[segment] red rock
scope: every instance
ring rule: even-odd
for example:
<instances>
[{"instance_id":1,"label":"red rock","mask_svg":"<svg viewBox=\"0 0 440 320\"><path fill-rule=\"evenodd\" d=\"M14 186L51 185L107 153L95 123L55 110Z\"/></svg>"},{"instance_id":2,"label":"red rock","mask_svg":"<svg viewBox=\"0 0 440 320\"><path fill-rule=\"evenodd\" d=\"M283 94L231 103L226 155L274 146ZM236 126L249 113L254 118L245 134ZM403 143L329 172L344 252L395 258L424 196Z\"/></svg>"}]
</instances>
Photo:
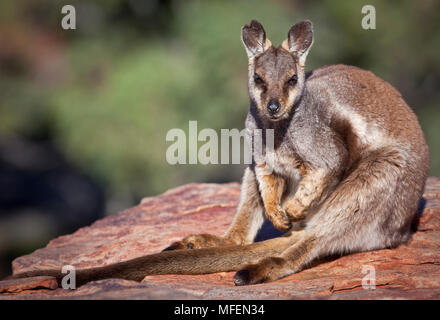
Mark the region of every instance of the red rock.
<instances>
[{"instance_id":1,"label":"red rock","mask_svg":"<svg viewBox=\"0 0 440 320\"><path fill-rule=\"evenodd\" d=\"M425 200L424 211L414 219L414 226L417 230L409 242L397 248L352 254L341 257L329 257L315 263L308 269L272 283L241 287L234 287L232 279L234 272L195 276L170 275L148 276L140 283L116 279L91 282L75 290L35 290L12 296L0 296L0 298L33 299L38 298L103 299L164 299L191 299L195 298L210 299L421 299L440 299L440 178L429 178L424 196ZM208 184L191 184L173 189L161 195L143 199L140 205L99 221L72 234L54 239L45 247L13 261L13 273L39 269L60 268L68 263L79 268L105 265L160 251L172 242L188 234L201 232L221 235L232 222L239 196L239 184L233 183L224 185ZM376 290L366 290L362 287L363 267L369 265L376 269Z\"/></svg>"},{"instance_id":2,"label":"red rock","mask_svg":"<svg viewBox=\"0 0 440 320\"><path fill-rule=\"evenodd\" d=\"M20 279L14 279L10 280L0 281L0 293L16 293L28 290L43 289L50 289L52 290L58 287L56 279L54 277L44 276L37 277L32 277Z\"/></svg>"},{"instance_id":3,"label":"red rock","mask_svg":"<svg viewBox=\"0 0 440 320\"><path fill-rule=\"evenodd\" d=\"M172 242L177 240L190 233L199 233L203 223L203 232L221 235L231 222L239 196L239 184L233 183L224 185L208 184L191 184L176 188L158 196L143 199L140 205L117 214L98 221L88 227L82 228L70 235L62 236L50 241L47 246L32 253L15 259L12 264L14 274L26 271L39 269L60 268L64 265L73 265L78 268L100 266L125 260L160 251Z\"/></svg>"}]
</instances>

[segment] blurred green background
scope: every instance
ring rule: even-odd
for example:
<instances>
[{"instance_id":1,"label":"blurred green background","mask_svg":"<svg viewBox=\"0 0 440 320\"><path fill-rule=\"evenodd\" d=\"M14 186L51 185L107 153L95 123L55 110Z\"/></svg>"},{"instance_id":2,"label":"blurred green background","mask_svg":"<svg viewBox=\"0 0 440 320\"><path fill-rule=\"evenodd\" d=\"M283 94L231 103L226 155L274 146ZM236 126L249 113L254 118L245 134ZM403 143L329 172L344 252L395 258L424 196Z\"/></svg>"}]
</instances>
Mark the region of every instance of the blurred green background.
<instances>
[{"instance_id":1,"label":"blurred green background","mask_svg":"<svg viewBox=\"0 0 440 320\"><path fill-rule=\"evenodd\" d=\"M165 141L167 130L180 127L187 133L189 120L198 120L198 128L242 128L248 107L247 84L247 58L240 40L240 27L255 18L265 26L268 36L275 45L280 44L293 24L306 17L314 23L315 41L307 62L308 70L324 65L340 63L355 65L372 71L395 86L418 115L431 149L431 175L440 175L440 32L440 1L281 1L196 1L122 0L68 1L29 0L25 1L1 1L0 6L0 205L0 276L8 274L10 259L46 244L49 239L61 233L69 232L98 218L136 204L142 197L156 194L185 183L239 181L243 167L239 165L169 165L165 160L166 149L171 144ZM76 7L77 30L62 30L61 25L61 7L67 3ZM376 7L376 30L361 29L362 8L366 3Z\"/></svg>"}]
</instances>

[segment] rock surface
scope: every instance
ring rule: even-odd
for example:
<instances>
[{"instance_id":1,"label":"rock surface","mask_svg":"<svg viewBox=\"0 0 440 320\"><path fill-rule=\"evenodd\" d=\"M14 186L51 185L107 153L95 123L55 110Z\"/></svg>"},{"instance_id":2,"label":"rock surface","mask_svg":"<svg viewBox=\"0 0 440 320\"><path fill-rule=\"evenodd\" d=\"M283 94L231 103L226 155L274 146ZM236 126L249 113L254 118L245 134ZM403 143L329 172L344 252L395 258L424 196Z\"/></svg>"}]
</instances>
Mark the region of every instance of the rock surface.
<instances>
[{"instance_id":1,"label":"rock surface","mask_svg":"<svg viewBox=\"0 0 440 320\"><path fill-rule=\"evenodd\" d=\"M53 277L45 276L40 276L38 277L33 277L20 279L1 281L0 284L0 293L15 293L22 292L27 290L42 289L56 289L58 286L57 281Z\"/></svg>"},{"instance_id":2,"label":"rock surface","mask_svg":"<svg viewBox=\"0 0 440 320\"><path fill-rule=\"evenodd\" d=\"M415 233L409 242L396 248L353 254L341 257L329 257L301 272L272 283L241 287L235 287L232 280L233 272L194 276L170 275L148 276L140 283L117 279L108 279L89 283L75 290L58 289L52 277L38 277L0 282L0 299L314 299L440 299L440 178L429 178L422 203L423 207L414 220ZM45 247L13 261L13 274L38 269L59 268L65 265L73 265L78 268L101 266L160 251L172 242L192 233L209 233L221 235L232 221L239 198L239 183L221 184L191 184L176 188L158 196L143 199L140 205L103 219L70 235L62 236L53 240ZM376 277L376 290L363 289L362 280L374 266ZM257 239L264 239L278 234L269 224L265 224Z\"/></svg>"}]
</instances>

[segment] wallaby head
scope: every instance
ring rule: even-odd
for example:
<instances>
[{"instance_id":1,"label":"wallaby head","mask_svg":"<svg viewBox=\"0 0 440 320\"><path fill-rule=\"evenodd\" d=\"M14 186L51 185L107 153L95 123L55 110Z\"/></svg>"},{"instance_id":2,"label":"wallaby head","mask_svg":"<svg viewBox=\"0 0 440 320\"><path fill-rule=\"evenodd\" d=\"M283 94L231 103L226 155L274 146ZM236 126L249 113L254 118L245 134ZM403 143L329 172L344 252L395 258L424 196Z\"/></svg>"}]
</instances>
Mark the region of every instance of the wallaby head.
<instances>
[{"instance_id":1,"label":"wallaby head","mask_svg":"<svg viewBox=\"0 0 440 320\"><path fill-rule=\"evenodd\" d=\"M267 37L263 26L254 19L251 23L242 27L242 41L245 47L249 60L249 77L248 82L249 94L252 102L256 106L260 116L271 121L277 121L288 118L296 103L300 98L303 92L305 83L305 63L307 55L313 43L313 27L311 22L307 20L297 23L289 30L288 35L280 47L275 48Z\"/></svg>"}]
</instances>

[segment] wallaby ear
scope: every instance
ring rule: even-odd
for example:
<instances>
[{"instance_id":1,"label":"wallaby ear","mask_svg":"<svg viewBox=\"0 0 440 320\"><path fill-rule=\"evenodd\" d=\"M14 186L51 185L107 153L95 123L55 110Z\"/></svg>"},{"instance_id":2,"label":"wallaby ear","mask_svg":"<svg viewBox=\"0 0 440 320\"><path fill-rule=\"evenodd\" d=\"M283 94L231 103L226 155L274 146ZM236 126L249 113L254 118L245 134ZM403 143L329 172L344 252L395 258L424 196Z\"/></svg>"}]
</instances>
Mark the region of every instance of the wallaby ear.
<instances>
[{"instance_id":1,"label":"wallaby ear","mask_svg":"<svg viewBox=\"0 0 440 320\"><path fill-rule=\"evenodd\" d=\"M292 26L288 33L287 39L283 42L282 46L287 50L293 53L298 59L300 65L303 66L305 65L306 58L309 51L313 43L313 26L312 22L308 20L304 20Z\"/></svg>"},{"instance_id":2,"label":"wallaby ear","mask_svg":"<svg viewBox=\"0 0 440 320\"><path fill-rule=\"evenodd\" d=\"M250 24L244 25L242 28L241 38L247 53L249 60L261 54L265 51L272 45L270 41L266 38L266 34L264 29L262 25L256 20L252 20Z\"/></svg>"}]
</instances>

